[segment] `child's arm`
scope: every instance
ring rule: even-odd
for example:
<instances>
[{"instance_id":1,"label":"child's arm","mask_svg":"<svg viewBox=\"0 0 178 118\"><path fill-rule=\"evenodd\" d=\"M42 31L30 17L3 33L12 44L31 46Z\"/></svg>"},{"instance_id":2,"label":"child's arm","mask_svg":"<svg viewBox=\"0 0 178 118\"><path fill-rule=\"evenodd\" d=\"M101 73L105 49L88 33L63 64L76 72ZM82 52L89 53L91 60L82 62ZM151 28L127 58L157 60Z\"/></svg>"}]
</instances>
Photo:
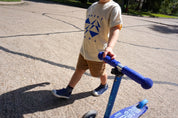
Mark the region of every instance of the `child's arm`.
<instances>
[{"instance_id":1,"label":"child's arm","mask_svg":"<svg viewBox=\"0 0 178 118\"><path fill-rule=\"evenodd\" d=\"M116 56L113 51L113 49L115 45L115 43L116 43L119 36L119 30L121 30L122 26L120 25L113 27L110 29L110 32L109 39L107 47L104 52L103 57L106 57L106 55L110 55L113 60Z\"/></svg>"}]
</instances>

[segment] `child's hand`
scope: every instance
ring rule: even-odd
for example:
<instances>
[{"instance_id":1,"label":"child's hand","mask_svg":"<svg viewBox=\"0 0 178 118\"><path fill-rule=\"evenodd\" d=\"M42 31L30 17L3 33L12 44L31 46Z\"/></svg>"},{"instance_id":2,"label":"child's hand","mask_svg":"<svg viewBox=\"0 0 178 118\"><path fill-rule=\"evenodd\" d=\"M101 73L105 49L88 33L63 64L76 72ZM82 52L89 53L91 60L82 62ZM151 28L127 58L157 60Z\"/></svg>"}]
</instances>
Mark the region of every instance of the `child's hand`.
<instances>
[{"instance_id":1,"label":"child's hand","mask_svg":"<svg viewBox=\"0 0 178 118\"><path fill-rule=\"evenodd\" d=\"M104 52L103 57L104 58L108 55L112 58L110 59L115 59L116 57L116 56L113 51L111 47L107 47Z\"/></svg>"}]
</instances>

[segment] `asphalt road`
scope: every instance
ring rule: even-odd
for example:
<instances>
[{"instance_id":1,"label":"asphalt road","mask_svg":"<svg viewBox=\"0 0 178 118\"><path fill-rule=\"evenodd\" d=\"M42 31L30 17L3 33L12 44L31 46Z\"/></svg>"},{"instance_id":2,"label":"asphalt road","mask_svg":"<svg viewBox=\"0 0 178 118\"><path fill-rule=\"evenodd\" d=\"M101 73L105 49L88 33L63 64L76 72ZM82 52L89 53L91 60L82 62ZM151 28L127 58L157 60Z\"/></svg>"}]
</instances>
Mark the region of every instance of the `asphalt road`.
<instances>
[{"instance_id":1,"label":"asphalt road","mask_svg":"<svg viewBox=\"0 0 178 118\"><path fill-rule=\"evenodd\" d=\"M83 114L92 109L98 110L98 118L102 118L103 117L114 78L110 71L112 67L107 66L109 90L106 93L99 97L95 97L91 95L90 91L94 89L99 85L100 81L99 79L92 77L88 71L84 75L74 90L71 99L67 100L56 99L51 93L51 90L54 89L66 87L75 69L76 64L83 37L85 15L86 9L69 6L48 2L31 0L33 1L26 1L22 4L12 5L0 5L0 118L81 118ZM153 87L149 90L145 90L126 76L124 76L112 112L113 113L125 107L132 105L145 98L149 101L148 105L149 109L141 118L177 118L178 114L178 101L177 103L178 95L178 19L150 18L123 15L124 24L114 50L117 56L117 59L123 64L152 79L154 83Z\"/></svg>"}]
</instances>

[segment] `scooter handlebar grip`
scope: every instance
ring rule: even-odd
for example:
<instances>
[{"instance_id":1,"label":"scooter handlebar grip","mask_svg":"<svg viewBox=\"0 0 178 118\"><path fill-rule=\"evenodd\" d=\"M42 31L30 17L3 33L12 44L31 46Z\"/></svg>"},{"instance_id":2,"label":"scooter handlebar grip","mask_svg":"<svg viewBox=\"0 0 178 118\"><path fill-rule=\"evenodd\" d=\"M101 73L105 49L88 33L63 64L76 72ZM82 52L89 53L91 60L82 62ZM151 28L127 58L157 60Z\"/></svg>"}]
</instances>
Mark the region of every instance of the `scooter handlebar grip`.
<instances>
[{"instance_id":1,"label":"scooter handlebar grip","mask_svg":"<svg viewBox=\"0 0 178 118\"><path fill-rule=\"evenodd\" d=\"M114 67L115 67L121 62L116 61L115 59L111 59L111 57L110 56L106 56L104 59L103 56L104 52L100 52L98 55L98 57L99 59L104 61Z\"/></svg>"},{"instance_id":2,"label":"scooter handlebar grip","mask_svg":"<svg viewBox=\"0 0 178 118\"><path fill-rule=\"evenodd\" d=\"M136 82L140 84L141 84L142 88L146 89L150 89L152 87L153 83L153 82L150 78L146 78L137 72L133 70L126 66L124 66L121 71L121 72L129 77Z\"/></svg>"},{"instance_id":3,"label":"scooter handlebar grip","mask_svg":"<svg viewBox=\"0 0 178 118\"><path fill-rule=\"evenodd\" d=\"M121 72L129 77L136 82L140 84L141 84L142 88L146 89L150 89L152 87L153 83L153 82L150 78L146 78L137 72L133 70L126 66L124 66L123 68L122 66ZM104 52L100 52L98 55L98 57L99 59L104 61L114 67L116 67L121 63L115 60L116 59L111 59L111 58L110 56L106 56L104 59L103 56Z\"/></svg>"}]
</instances>

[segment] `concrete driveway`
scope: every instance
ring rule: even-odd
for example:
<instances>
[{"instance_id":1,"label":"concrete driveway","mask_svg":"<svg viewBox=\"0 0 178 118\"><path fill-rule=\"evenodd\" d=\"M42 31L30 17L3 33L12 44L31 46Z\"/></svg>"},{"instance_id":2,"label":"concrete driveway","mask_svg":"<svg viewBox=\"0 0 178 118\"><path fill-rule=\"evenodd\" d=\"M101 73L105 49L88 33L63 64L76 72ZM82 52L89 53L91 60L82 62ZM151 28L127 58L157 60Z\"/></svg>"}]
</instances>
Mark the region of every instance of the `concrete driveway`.
<instances>
[{"instance_id":1,"label":"concrete driveway","mask_svg":"<svg viewBox=\"0 0 178 118\"><path fill-rule=\"evenodd\" d=\"M85 15L86 9L47 2L34 1L24 1L24 4L12 5L0 5L0 118L81 118L83 114L92 109L99 111L98 118L102 118L104 114L114 77L110 72L112 67L107 66L109 90L103 95L99 97L93 97L90 93L90 91L96 88L100 83L99 79L91 77L88 70L84 75L79 83L74 90L71 99L67 100L56 99L51 93L51 90L54 89L66 87L74 71L81 44L82 44ZM149 101L148 105L149 109L141 118L177 118L178 114L178 77L178 19L148 18L123 15L124 25L114 51L117 55L117 60L147 77L150 77L154 82L152 89L146 90L142 89L140 85L137 84L126 76L124 76L112 112L113 113L125 107L132 105L145 98Z\"/></svg>"}]
</instances>

